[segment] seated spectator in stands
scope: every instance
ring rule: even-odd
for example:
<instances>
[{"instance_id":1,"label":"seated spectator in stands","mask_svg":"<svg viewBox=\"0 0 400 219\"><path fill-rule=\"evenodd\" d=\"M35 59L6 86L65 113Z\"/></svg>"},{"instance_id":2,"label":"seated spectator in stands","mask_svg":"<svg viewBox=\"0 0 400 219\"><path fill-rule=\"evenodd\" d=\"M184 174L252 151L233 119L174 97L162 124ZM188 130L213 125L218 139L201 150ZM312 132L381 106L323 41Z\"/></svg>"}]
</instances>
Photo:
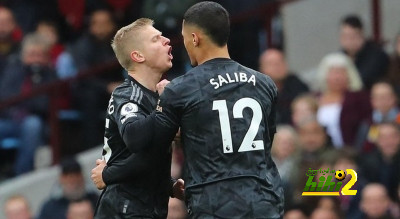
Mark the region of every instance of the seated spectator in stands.
<instances>
[{"instance_id":1,"label":"seated spectator in stands","mask_svg":"<svg viewBox=\"0 0 400 219\"><path fill-rule=\"evenodd\" d=\"M111 47L110 43L116 31L116 26L111 12L105 9L97 9L91 13L89 20L88 31L83 34L70 48L75 64L78 70L82 70L87 69L97 64L97 65L115 59L115 56Z\"/></svg>"},{"instance_id":2,"label":"seated spectator in stands","mask_svg":"<svg viewBox=\"0 0 400 219\"><path fill-rule=\"evenodd\" d=\"M341 216L342 216L341 213L342 213L340 208L340 204L339 200L335 197L331 196L325 196L320 198L318 203L317 208L331 210L336 212Z\"/></svg>"},{"instance_id":3,"label":"seated spectator in stands","mask_svg":"<svg viewBox=\"0 0 400 219\"><path fill-rule=\"evenodd\" d=\"M300 205L294 205L296 206L292 206L286 207L287 209L284 214L283 219L307 219L309 214L305 208L304 206Z\"/></svg>"},{"instance_id":4,"label":"seated spectator in stands","mask_svg":"<svg viewBox=\"0 0 400 219\"><path fill-rule=\"evenodd\" d=\"M74 77L77 73L76 67L73 62L71 54L65 50L65 46L60 42L59 32L57 23L50 20L41 20L37 25L35 32L43 37L43 38L47 39L50 44L50 54L51 66L55 69L58 79L64 79ZM67 109L71 108L71 90L69 85L67 85L62 87L58 87L58 92L59 96L54 104L57 104L57 109Z\"/></svg>"},{"instance_id":5,"label":"seated spectator in stands","mask_svg":"<svg viewBox=\"0 0 400 219\"><path fill-rule=\"evenodd\" d=\"M293 188L291 184L293 175L293 172L295 168L295 153L298 149L298 137L296 131L291 126L287 125L277 125L277 132L275 135L271 151L272 157L277 167L282 180L285 196L285 205L289 205L292 197Z\"/></svg>"},{"instance_id":6,"label":"seated spectator in stands","mask_svg":"<svg viewBox=\"0 0 400 219\"><path fill-rule=\"evenodd\" d=\"M294 127L297 127L302 120L309 118L316 117L318 110L318 104L317 99L314 95L307 93L306 93L296 97L293 101L291 105L292 115L291 114L292 123Z\"/></svg>"},{"instance_id":7,"label":"seated spectator in stands","mask_svg":"<svg viewBox=\"0 0 400 219\"><path fill-rule=\"evenodd\" d=\"M18 151L14 171L18 175L27 172L33 169L33 159L36 148L42 144L44 140L43 138L44 120L48 113L48 97L44 95L40 95L24 101L17 105L2 111L0 122L0 141L6 138L16 138L19 142ZM3 77L0 83L0 100L4 100L17 95L31 94L32 90L54 80L56 77L54 70L51 68L49 56L49 43L39 35L35 34L26 35L22 44L21 56L9 57L12 58L5 68Z\"/></svg>"},{"instance_id":8,"label":"seated spectator in stands","mask_svg":"<svg viewBox=\"0 0 400 219\"><path fill-rule=\"evenodd\" d=\"M76 67L69 52L66 51L64 46L60 41L58 26L55 22L48 20L41 20L37 25L36 29L36 33L40 34L41 36L46 38L49 42L51 47L50 52L50 57L52 64L55 68L57 73L57 76L62 79L72 77L76 75L77 71Z\"/></svg>"},{"instance_id":9,"label":"seated spectator in stands","mask_svg":"<svg viewBox=\"0 0 400 219\"><path fill-rule=\"evenodd\" d=\"M397 96L400 96L400 32L396 35L394 46L394 51L390 58L389 66L388 70L387 79L395 85L395 89Z\"/></svg>"},{"instance_id":10,"label":"seated spectator in stands","mask_svg":"<svg viewBox=\"0 0 400 219\"><path fill-rule=\"evenodd\" d=\"M83 122L82 127L84 134L84 141L82 145L86 147L93 147L103 142L104 128L98 128L104 126L105 120L104 110L107 106L111 93L115 88L123 79L122 68L118 64L115 69L106 71L102 70L97 74L79 82L76 89L74 97L77 102L77 108L83 112ZM111 61L116 61L115 55L110 45L110 43L116 31L116 25L110 11L103 9L94 10L90 16L89 23L88 32L83 34L69 49L78 70L80 71L89 69Z\"/></svg>"},{"instance_id":11,"label":"seated spectator in stands","mask_svg":"<svg viewBox=\"0 0 400 219\"><path fill-rule=\"evenodd\" d=\"M5 66L10 55L18 52L20 42L22 38L22 32L19 28L14 18L13 12L8 8L0 6L0 78L2 77L3 73L2 73Z\"/></svg>"},{"instance_id":12,"label":"seated spectator in stands","mask_svg":"<svg viewBox=\"0 0 400 219\"><path fill-rule=\"evenodd\" d=\"M357 182L350 188L356 190L360 192L367 183L364 175L359 171L358 158L358 152L353 148L345 147L335 151L335 154L332 154L333 160L333 170L342 170L346 171L348 169L352 169L357 172ZM356 196L339 196L337 197L340 203L340 209L344 214L345 218L356 218L360 216L361 212L358 207L360 202L360 197L358 192ZM347 184L352 177L347 174L346 178L342 181L343 185Z\"/></svg>"},{"instance_id":13,"label":"seated spectator in stands","mask_svg":"<svg viewBox=\"0 0 400 219\"><path fill-rule=\"evenodd\" d=\"M69 219L93 219L94 217L94 209L92 204L90 200L88 199L79 199L77 200L71 201L68 206L67 214L66 218Z\"/></svg>"},{"instance_id":14,"label":"seated spectator in stands","mask_svg":"<svg viewBox=\"0 0 400 219\"><path fill-rule=\"evenodd\" d=\"M318 73L318 78L320 82L319 106L317 114L318 121L327 129L327 133L331 137L333 145L339 148L345 145L353 145L361 122L369 116L371 111L369 100L369 94L362 90L362 82L354 66L346 56L340 53L335 53L327 55L323 58L319 66Z\"/></svg>"},{"instance_id":15,"label":"seated spectator in stands","mask_svg":"<svg viewBox=\"0 0 400 219\"><path fill-rule=\"evenodd\" d=\"M61 161L61 173L59 177L59 184L52 190L50 198L43 204L39 214L38 219L65 219L67 215L68 208L71 202L86 199L90 200L93 210L98 198L97 192L89 190L86 186L84 178L80 164L73 158L69 158ZM79 208L81 205L76 206L70 206Z\"/></svg>"},{"instance_id":16,"label":"seated spectator in stands","mask_svg":"<svg viewBox=\"0 0 400 219\"><path fill-rule=\"evenodd\" d=\"M369 182L376 182L380 183L385 186L394 201L397 197L396 195L397 187L400 182L400 128L398 124L394 123L383 123L378 126L378 130L377 149L368 155L362 157L364 158L361 163L362 172L359 174L365 176Z\"/></svg>"},{"instance_id":17,"label":"seated spectator in stands","mask_svg":"<svg viewBox=\"0 0 400 219\"><path fill-rule=\"evenodd\" d=\"M395 91L393 87L390 83L386 82L377 82L373 87L371 93L371 103L373 108L373 112L372 117L374 123L390 122L394 122L398 121L400 114L400 109L398 103L398 99L396 95Z\"/></svg>"},{"instance_id":18,"label":"seated spectator in stands","mask_svg":"<svg viewBox=\"0 0 400 219\"><path fill-rule=\"evenodd\" d=\"M337 212L334 211L329 209L320 208L316 208L312 213L310 217L310 219L338 219L340 218Z\"/></svg>"},{"instance_id":19,"label":"seated spectator in stands","mask_svg":"<svg viewBox=\"0 0 400 219\"><path fill-rule=\"evenodd\" d=\"M361 199L360 208L363 214L360 218L382 218L389 219L394 218L391 213L391 201L389 197L386 189L383 185L376 183L372 183L365 186L361 193Z\"/></svg>"},{"instance_id":20,"label":"seated spectator in stands","mask_svg":"<svg viewBox=\"0 0 400 219\"><path fill-rule=\"evenodd\" d=\"M376 143L378 136L378 128L379 124L383 123L392 122L396 122L400 124L400 109L398 105L398 99L395 92L394 88L391 83L382 81L376 83L372 86L371 93L371 97L372 113L365 121L362 125L359 131L359 147L362 147L362 152L370 152L374 147Z\"/></svg>"},{"instance_id":21,"label":"seated spectator in stands","mask_svg":"<svg viewBox=\"0 0 400 219\"><path fill-rule=\"evenodd\" d=\"M372 87L373 83L383 78L387 72L388 64L389 60L387 55L381 47L372 41L368 41L364 35L363 25L359 17L355 15L348 15L342 19L340 29L340 44L342 49L351 59L354 63L361 77L363 83L366 89L370 89Z\"/></svg>"},{"instance_id":22,"label":"seated spectator in stands","mask_svg":"<svg viewBox=\"0 0 400 219\"><path fill-rule=\"evenodd\" d=\"M283 52L277 49L268 49L260 56L259 63L261 72L271 77L271 78L275 83L278 89L277 108L276 106L277 116L277 123L280 124L282 123L289 124L291 123L291 111L290 107L293 100L296 96L302 93L309 91L309 88L294 74L289 72L286 60L284 56Z\"/></svg>"},{"instance_id":23,"label":"seated spectator in stands","mask_svg":"<svg viewBox=\"0 0 400 219\"><path fill-rule=\"evenodd\" d=\"M19 195L15 195L8 198L4 206L4 211L6 218L7 219L33 219L32 214L27 200L23 196Z\"/></svg>"},{"instance_id":24,"label":"seated spectator in stands","mask_svg":"<svg viewBox=\"0 0 400 219\"><path fill-rule=\"evenodd\" d=\"M312 170L319 169L326 155L327 154L331 153L331 149L332 147L329 140L324 128L319 124L315 117L307 118L300 122L297 128L297 132L299 137L299 148L300 150L298 154L296 154L295 161L295 167L293 171L293 177L292 186L295 186L293 194L301 194L304 188L304 184L308 178L305 173L311 168ZM314 197L310 198L305 196L294 195L293 199L294 203L300 202L306 204L312 208L316 206L318 200Z\"/></svg>"}]
</instances>

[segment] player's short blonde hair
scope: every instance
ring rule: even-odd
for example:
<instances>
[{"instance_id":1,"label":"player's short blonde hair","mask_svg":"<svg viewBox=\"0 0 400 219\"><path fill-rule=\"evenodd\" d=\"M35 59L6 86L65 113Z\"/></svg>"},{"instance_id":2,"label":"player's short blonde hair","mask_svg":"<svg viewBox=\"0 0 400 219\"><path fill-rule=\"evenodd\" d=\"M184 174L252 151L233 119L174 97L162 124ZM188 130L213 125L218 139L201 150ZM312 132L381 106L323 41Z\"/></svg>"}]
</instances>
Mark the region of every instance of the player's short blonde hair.
<instances>
[{"instance_id":1,"label":"player's short blonde hair","mask_svg":"<svg viewBox=\"0 0 400 219\"><path fill-rule=\"evenodd\" d=\"M122 67L129 71L133 64L133 63L130 57L130 53L139 46L140 42L137 42L138 36L139 31L145 27L149 25L153 26L154 21L148 18L140 18L128 25L123 27L119 30L118 30L113 39L111 45L118 60Z\"/></svg>"}]
</instances>

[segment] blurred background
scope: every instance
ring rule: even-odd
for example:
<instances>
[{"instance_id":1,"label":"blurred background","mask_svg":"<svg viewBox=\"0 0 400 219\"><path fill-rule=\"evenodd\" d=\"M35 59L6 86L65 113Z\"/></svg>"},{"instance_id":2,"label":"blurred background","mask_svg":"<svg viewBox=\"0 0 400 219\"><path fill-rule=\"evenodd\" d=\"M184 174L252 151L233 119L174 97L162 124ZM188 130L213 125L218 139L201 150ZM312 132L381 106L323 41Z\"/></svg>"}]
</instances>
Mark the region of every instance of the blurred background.
<instances>
[{"instance_id":1,"label":"blurred background","mask_svg":"<svg viewBox=\"0 0 400 219\"><path fill-rule=\"evenodd\" d=\"M278 86L278 129L272 150L272 154L281 175L285 192L285 218L400 218L399 200L400 196L400 110L398 100L400 89L400 1L394 0L219 0L231 15L231 34L228 46L232 59L270 76ZM191 67L181 38L181 24L184 11L199 0L0 0L0 207L0 218L92 218L93 206L98 195L89 178L96 159L101 156L106 107L112 91L126 76L126 72L120 67L110 46L111 39L118 29L141 17L148 17L155 20L155 27L171 40L174 67L163 76L170 80L183 74ZM302 197L301 193L307 180L305 173L310 169L354 169L358 174L358 180L354 188L359 191L356 196L325 197ZM183 159L180 142L175 142L171 174L178 179ZM169 218L186 218L186 211L183 202L171 198Z\"/></svg>"}]
</instances>

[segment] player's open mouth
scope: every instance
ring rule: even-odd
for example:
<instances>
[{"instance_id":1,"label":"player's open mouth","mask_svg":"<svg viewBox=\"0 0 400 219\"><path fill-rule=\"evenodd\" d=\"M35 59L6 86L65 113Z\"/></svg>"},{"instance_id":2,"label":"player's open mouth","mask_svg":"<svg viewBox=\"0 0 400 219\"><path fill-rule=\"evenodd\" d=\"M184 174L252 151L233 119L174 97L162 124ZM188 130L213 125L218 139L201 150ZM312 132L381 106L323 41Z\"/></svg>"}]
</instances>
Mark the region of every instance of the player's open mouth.
<instances>
[{"instance_id":1,"label":"player's open mouth","mask_svg":"<svg viewBox=\"0 0 400 219\"><path fill-rule=\"evenodd\" d=\"M172 52L172 48L171 45L168 51L168 55L172 61L173 57Z\"/></svg>"}]
</instances>

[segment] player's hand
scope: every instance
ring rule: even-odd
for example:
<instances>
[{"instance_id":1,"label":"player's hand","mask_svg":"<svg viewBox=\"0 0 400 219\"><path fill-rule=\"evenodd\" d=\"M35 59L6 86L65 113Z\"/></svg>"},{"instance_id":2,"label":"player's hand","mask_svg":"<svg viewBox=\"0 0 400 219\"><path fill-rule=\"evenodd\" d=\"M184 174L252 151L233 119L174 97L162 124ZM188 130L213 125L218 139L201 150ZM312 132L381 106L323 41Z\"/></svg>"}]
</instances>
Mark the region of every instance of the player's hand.
<instances>
[{"instance_id":1,"label":"player's hand","mask_svg":"<svg viewBox=\"0 0 400 219\"><path fill-rule=\"evenodd\" d=\"M170 81L169 81L165 79L163 80L156 85L156 88L159 95L161 95L163 92L166 85L170 83Z\"/></svg>"},{"instance_id":2,"label":"player's hand","mask_svg":"<svg viewBox=\"0 0 400 219\"><path fill-rule=\"evenodd\" d=\"M174 197L179 199L183 201L185 197L184 185L184 181L182 179L178 179L173 185L173 193Z\"/></svg>"},{"instance_id":3,"label":"player's hand","mask_svg":"<svg viewBox=\"0 0 400 219\"><path fill-rule=\"evenodd\" d=\"M91 174L91 178L96 187L100 190L104 189L106 186L106 185L103 180L102 175L102 173L106 165L106 161L99 159L97 159L96 162L96 167L92 169Z\"/></svg>"}]
</instances>

